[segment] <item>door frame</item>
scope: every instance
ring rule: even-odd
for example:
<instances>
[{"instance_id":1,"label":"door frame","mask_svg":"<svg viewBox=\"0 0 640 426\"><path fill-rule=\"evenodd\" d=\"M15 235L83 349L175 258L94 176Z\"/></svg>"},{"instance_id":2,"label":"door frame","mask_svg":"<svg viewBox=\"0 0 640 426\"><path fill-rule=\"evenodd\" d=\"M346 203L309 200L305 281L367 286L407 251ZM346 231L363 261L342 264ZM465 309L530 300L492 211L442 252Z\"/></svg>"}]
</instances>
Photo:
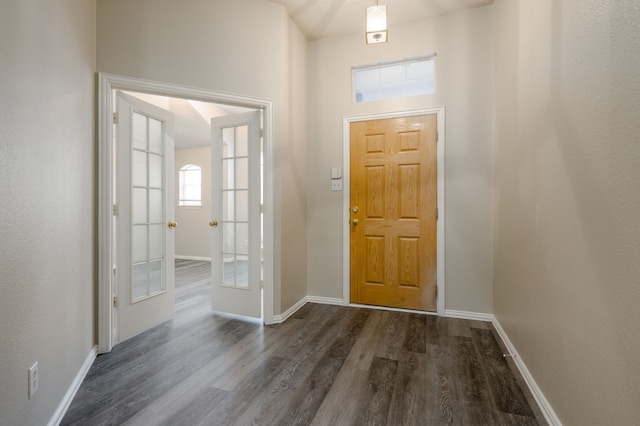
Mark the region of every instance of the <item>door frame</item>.
<instances>
[{"instance_id":1,"label":"door frame","mask_svg":"<svg viewBox=\"0 0 640 426\"><path fill-rule=\"evenodd\" d=\"M351 122L372 121L393 118L398 118L422 115L437 114L437 207L438 211L437 232L437 314L441 316L445 314L445 202L445 106L415 110L383 113L343 118L343 240L343 304L357 306L350 301L350 201L350 165L351 137L350 126Z\"/></svg>"},{"instance_id":2,"label":"door frame","mask_svg":"<svg viewBox=\"0 0 640 426\"><path fill-rule=\"evenodd\" d=\"M273 233L274 215L274 187L273 168L274 152L273 123L273 100L237 95L147 80L104 73L98 73L98 145L97 149L98 163L98 231L97 326L98 353L110 352L114 341L112 333L114 285L113 272L113 226L114 164L114 137L113 114L115 102L115 90L140 92L257 109L263 110L263 145L264 159L263 183L264 196L263 207L264 221L263 320L267 325L274 322L273 304L274 296L273 273L274 237Z\"/></svg>"}]
</instances>

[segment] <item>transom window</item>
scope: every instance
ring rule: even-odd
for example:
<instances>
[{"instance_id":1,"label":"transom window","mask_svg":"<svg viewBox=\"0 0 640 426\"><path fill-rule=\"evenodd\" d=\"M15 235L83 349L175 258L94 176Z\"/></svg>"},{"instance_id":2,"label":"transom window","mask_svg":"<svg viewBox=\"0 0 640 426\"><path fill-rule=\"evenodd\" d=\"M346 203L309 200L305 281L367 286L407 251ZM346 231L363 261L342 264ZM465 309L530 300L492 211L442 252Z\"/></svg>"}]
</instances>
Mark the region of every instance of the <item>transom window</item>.
<instances>
[{"instance_id":1,"label":"transom window","mask_svg":"<svg viewBox=\"0 0 640 426\"><path fill-rule=\"evenodd\" d=\"M178 206L185 207L202 207L202 171L200 167L192 164L187 164L179 169L179 197Z\"/></svg>"},{"instance_id":2,"label":"transom window","mask_svg":"<svg viewBox=\"0 0 640 426\"><path fill-rule=\"evenodd\" d=\"M352 68L353 77L354 101L358 103L387 99L430 94L435 93L435 85L434 68L435 54L396 61L355 67Z\"/></svg>"}]
</instances>

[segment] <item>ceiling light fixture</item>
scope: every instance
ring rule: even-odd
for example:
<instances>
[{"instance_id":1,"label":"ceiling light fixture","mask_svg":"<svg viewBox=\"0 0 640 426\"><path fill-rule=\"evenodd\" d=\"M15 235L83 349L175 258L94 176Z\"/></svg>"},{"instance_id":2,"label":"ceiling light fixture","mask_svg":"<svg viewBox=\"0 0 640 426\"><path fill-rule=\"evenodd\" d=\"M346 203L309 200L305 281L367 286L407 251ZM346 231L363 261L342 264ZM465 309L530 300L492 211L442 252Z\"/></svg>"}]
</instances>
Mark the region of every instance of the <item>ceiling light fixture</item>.
<instances>
[{"instance_id":1,"label":"ceiling light fixture","mask_svg":"<svg viewBox=\"0 0 640 426\"><path fill-rule=\"evenodd\" d=\"M387 42L387 5L378 5L378 0L376 0L375 6L366 7L366 43L369 44L382 43Z\"/></svg>"}]
</instances>

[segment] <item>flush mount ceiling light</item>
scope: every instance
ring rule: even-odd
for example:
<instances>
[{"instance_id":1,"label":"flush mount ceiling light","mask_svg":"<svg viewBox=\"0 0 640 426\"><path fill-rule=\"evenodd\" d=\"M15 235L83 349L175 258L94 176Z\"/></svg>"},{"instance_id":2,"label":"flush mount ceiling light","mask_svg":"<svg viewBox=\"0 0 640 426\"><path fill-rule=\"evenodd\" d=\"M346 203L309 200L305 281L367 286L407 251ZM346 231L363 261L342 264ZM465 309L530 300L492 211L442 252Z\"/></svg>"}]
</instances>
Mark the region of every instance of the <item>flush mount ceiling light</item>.
<instances>
[{"instance_id":1,"label":"flush mount ceiling light","mask_svg":"<svg viewBox=\"0 0 640 426\"><path fill-rule=\"evenodd\" d=\"M387 42L387 5L378 5L378 0L376 0L376 6L371 6L366 8L366 43L369 44L382 43Z\"/></svg>"}]
</instances>

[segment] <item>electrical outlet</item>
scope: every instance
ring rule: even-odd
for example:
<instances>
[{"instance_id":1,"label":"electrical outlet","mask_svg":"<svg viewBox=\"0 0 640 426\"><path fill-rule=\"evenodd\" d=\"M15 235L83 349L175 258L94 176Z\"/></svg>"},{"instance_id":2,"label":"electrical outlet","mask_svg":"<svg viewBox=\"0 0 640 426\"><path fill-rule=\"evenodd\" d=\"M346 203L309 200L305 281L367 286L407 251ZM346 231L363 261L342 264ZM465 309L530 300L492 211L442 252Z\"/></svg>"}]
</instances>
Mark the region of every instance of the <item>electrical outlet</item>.
<instances>
[{"instance_id":1,"label":"electrical outlet","mask_svg":"<svg viewBox=\"0 0 640 426\"><path fill-rule=\"evenodd\" d=\"M39 362L35 362L32 367L28 371L28 390L29 400L36 393L39 387L38 363Z\"/></svg>"}]
</instances>

